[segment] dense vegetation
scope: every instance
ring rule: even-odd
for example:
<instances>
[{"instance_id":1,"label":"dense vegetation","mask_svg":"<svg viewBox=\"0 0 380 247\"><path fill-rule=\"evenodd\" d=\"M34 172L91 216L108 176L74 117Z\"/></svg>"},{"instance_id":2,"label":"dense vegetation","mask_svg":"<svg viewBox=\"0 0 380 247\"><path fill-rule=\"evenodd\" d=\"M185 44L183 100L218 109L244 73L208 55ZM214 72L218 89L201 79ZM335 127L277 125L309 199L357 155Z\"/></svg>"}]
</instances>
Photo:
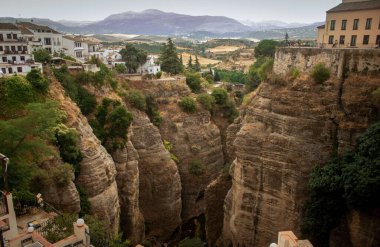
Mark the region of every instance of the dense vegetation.
<instances>
[{"instance_id":1,"label":"dense vegetation","mask_svg":"<svg viewBox=\"0 0 380 247\"><path fill-rule=\"evenodd\" d=\"M368 129L358 140L357 146L355 150L347 152L341 157L335 157L330 162L323 166L317 166L313 171L311 175L310 182L311 193L310 194L310 200L306 207L305 215L302 226L303 232L316 246L328 246L329 235L332 229L338 226L341 218L349 209L364 210L380 207L380 199L377 194L380 189L380 122L368 128Z\"/></svg>"},{"instance_id":2,"label":"dense vegetation","mask_svg":"<svg viewBox=\"0 0 380 247\"><path fill-rule=\"evenodd\" d=\"M131 44L127 44L125 48L120 51L123 61L125 61L125 65L128 70L129 73L136 73L139 66L143 65L146 62L147 58L147 54L144 50L137 48Z\"/></svg>"},{"instance_id":3,"label":"dense vegetation","mask_svg":"<svg viewBox=\"0 0 380 247\"><path fill-rule=\"evenodd\" d=\"M165 72L176 75L177 74L181 73L183 70L183 66L178 55L176 47L175 47L173 42L169 37L167 43L163 46L162 51L160 55L161 69Z\"/></svg>"},{"instance_id":4,"label":"dense vegetation","mask_svg":"<svg viewBox=\"0 0 380 247\"><path fill-rule=\"evenodd\" d=\"M214 80L216 81L220 81L233 83L237 83L246 84L248 80L247 76L248 75L241 71L237 71L219 70L215 70L215 76Z\"/></svg>"},{"instance_id":5,"label":"dense vegetation","mask_svg":"<svg viewBox=\"0 0 380 247\"><path fill-rule=\"evenodd\" d=\"M315 65L312 70L311 72L311 76L314 80L314 81L318 83L322 83L328 80L330 77L331 72L330 71L326 66L324 63L320 63L316 65Z\"/></svg>"}]
</instances>

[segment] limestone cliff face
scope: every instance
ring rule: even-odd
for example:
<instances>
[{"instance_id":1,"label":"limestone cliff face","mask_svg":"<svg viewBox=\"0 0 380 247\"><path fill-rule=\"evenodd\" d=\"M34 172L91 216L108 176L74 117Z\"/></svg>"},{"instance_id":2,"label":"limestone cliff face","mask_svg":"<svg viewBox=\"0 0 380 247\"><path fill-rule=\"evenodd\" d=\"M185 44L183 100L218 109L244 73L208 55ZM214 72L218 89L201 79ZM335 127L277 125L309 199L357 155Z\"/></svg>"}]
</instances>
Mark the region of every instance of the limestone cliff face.
<instances>
[{"instance_id":1,"label":"limestone cliff face","mask_svg":"<svg viewBox=\"0 0 380 247\"><path fill-rule=\"evenodd\" d=\"M163 121L160 127L161 133L164 139L169 141L173 146L171 152L179 158L178 167L181 178L182 188L182 220L185 222L190 219L198 216L205 212L205 206L204 193L206 188L213 180L217 178L224 164L222 145L220 132L217 126L210 121L211 116L208 111L199 110L197 113L189 114L184 113L179 109L174 107L171 110L163 112ZM189 170L189 164L196 160L201 161L204 171L201 175L192 174Z\"/></svg>"},{"instance_id":2,"label":"limestone cliff face","mask_svg":"<svg viewBox=\"0 0 380 247\"><path fill-rule=\"evenodd\" d=\"M84 188L88 195L91 206L91 213L98 215L98 217L108 223L110 231L118 232L119 222L119 216L120 210L117 187L115 178L116 174L115 164L110 156L93 133L91 128L86 119L81 113L79 108L66 96L60 83L54 80L51 86L50 95L60 103L60 108L67 114L67 125L77 130L80 136L80 148L83 158L81 165L80 175L77 179L78 183Z\"/></svg>"},{"instance_id":3,"label":"limestone cliff face","mask_svg":"<svg viewBox=\"0 0 380 247\"><path fill-rule=\"evenodd\" d=\"M225 246L230 245L244 247L267 246L276 240L279 231L292 229L298 236L302 210L307 197L308 176L313 166L324 163L331 158L333 147L337 147L340 152L354 146L356 137L366 129L374 116L374 111L370 101L370 93L380 85L380 78L357 77L351 76L346 81L331 80L320 86L310 80L299 80L280 83L263 83L257 90L245 110L241 123L229 128L239 128L234 141L234 150L236 157L230 171L232 178L232 186L225 200L224 211L223 241Z\"/></svg>"},{"instance_id":4,"label":"limestone cliff face","mask_svg":"<svg viewBox=\"0 0 380 247\"><path fill-rule=\"evenodd\" d=\"M157 128L151 123L146 114L138 111L133 111L134 120L131 129L131 141L139 156L138 161L140 187L139 198L140 208L145 220L146 232L148 237L155 237L160 240L167 240L171 235L181 224L181 183L177 167L174 161L170 158L170 154L165 148L162 141L161 136Z\"/></svg>"},{"instance_id":5,"label":"limestone cliff face","mask_svg":"<svg viewBox=\"0 0 380 247\"><path fill-rule=\"evenodd\" d=\"M143 240L145 231L144 226L144 219L140 211L139 204L139 174L138 161L139 157L137 152L130 141L128 141L125 147L114 152L112 156L115 162L117 173L116 179L119 191L119 197L121 209L121 214L120 218L121 224L121 228L126 237L134 243L136 244Z\"/></svg>"}]
</instances>

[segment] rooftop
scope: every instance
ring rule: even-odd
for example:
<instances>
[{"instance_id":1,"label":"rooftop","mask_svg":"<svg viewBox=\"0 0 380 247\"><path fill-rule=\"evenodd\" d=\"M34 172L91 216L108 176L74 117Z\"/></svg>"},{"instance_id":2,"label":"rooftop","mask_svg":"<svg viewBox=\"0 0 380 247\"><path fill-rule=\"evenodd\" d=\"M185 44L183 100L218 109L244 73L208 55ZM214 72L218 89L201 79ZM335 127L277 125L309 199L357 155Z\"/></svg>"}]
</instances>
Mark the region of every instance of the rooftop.
<instances>
[{"instance_id":1,"label":"rooftop","mask_svg":"<svg viewBox=\"0 0 380 247\"><path fill-rule=\"evenodd\" d=\"M62 36L66 39L71 40L77 42L83 42L89 44L100 44L100 41L98 39L87 37L82 36L66 35L67 36Z\"/></svg>"},{"instance_id":2,"label":"rooftop","mask_svg":"<svg viewBox=\"0 0 380 247\"><path fill-rule=\"evenodd\" d=\"M36 23L26 22L19 22L18 25L26 28L31 30L51 33L58 34L60 33L51 28L47 26L40 25L34 24Z\"/></svg>"},{"instance_id":3,"label":"rooftop","mask_svg":"<svg viewBox=\"0 0 380 247\"><path fill-rule=\"evenodd\" d=\"M10 23L0 23L0 30L16 30L20 29L14 24Z\"/></svg>"},{"instance_id":4,"label":"rooftop","mask_svg":"<svg viewBox=\"0 0 380 247\"><path fill-rule=\"evenodd\" d=\"M327 11L327 13L338 12L352 11L363 10L376 9L380 9L380 0L372 0L370 1L353 2L347 3L342 3L335 7Z\"/></svg>"}]
</instances>

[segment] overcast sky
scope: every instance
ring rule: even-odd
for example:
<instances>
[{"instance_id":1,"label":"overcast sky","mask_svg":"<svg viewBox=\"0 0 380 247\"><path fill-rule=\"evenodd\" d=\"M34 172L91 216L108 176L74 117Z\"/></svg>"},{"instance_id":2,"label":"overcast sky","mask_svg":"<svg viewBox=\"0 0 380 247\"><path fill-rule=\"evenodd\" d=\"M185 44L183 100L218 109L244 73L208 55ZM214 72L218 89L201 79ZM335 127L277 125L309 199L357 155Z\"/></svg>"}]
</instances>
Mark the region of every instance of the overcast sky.
<instances>
[{"instance_id":1,"label":"overcast sky","mask_svg":"<svg viewBox=\"0 0 380 247\"><path fill-rule=\"evenodd\" d=\"M163 11L180 13L194 15L220 15L230 17L239 20L250 20L254 21L273 20L279 20L287 22L303 22L310 23L318 21L323 21L325 17L325 11L341 2L341 0L12 0L8 1L4 0L0 0L1 4L0 13L0 17L21 17L28 18L32 17L47 18L54 20L66 19L67 20L100 20L112 14L128 11L141 11L147 9L158 9Z\"/></svg>"}]
</instances>

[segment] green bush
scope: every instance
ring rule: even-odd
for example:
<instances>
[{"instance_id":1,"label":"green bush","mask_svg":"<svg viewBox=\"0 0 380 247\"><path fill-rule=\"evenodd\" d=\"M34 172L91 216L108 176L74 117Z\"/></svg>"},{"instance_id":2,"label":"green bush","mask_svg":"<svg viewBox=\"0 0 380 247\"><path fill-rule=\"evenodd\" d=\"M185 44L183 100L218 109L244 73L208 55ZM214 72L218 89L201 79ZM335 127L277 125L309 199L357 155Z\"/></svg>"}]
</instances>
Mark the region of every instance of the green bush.
<instances>
[{"instance_id":1,"label":"green bush","mask_svg":"<svg viewBox=\"0 0 380 247\"><path fill-rule=\"evenodd\" d=\"M212 112L213 109L215 105L215 98L212 96L206 93L205 93L197 96L197 100L204 108L205 109L211 112Z\"/></svg>"},{"instance_id":2,"label":"green bush","mask_svg":"<svg viewBox=\"0 0 380 247\"><path fill-rule=\"evenodd\" d=\"M71 175L73 171L73 167L69 164L65 163L65 164L55 167L48 172L50 172L49 176L51 180L51 182L55 184L56 186L60 188L65 187L68 185L71 180Z\"/></svg>"},{"instance_id":3,"label":"green bush","mask_svg":"<svg viewBox=\"0 0 380 247\"><path fill-rule=\"evenodd\" d=\"M134 107L142 111L145 111L147 107L146 102L146 98L144 94L141 91L137 90L133 90L129 92L127 98L128 102Z\"/></svg>"},{"instance_id":4,"label":"green bush","mask_svg":"<svg viewBox=\"0 0 380 247\"><path fill-rule=\"evenodd\" d=\"M314 80L314 81L318 83L322 83L326 81L330 78L330 70L326 67L324 63L320 63L316 65L315 65L311 72L311 76Z\"/></svg>"},{"instance_id":5,"label":"green bush","mask_svg":"<svg viewBox=\"0 0 380 247\"><path fill-rule=\"evenodd\" d=\"M77 185L76 186L77 190L79 194L80 200L80 205L81 211L79 212L79 216L82 217L90 213L91 205L88 199L88 196L86 191L81 186ZM88 224L87 221L86 223ZM92 231L94 230L93 228Z\"/></svg>"},{"instance_id":6,"label":"green bush","mask_svg":"<svg viewBox=\"0 0 380 247\"><path fill-rule=\"evenodd\" d=\"M331 230L338 226L341 218L348 209L362 210L366 210L380 207L380 199L377 194L380 188L380 122L368 128L368 129L357 141L357 145L354 151L348 151L343 156L333 158L330 162L323 166L318 166L312 171L309 183L311 189L310 198L305 208L304 216L301 227L304 234L318 246L328 246L329 238Z\"/></svg>"},{"instance_id":7,"label":"green bush","mask_svg":"<svg viewBox=\"0 0 380 247\"><path fill-rule=\"evenodd\" d=\"M115 67L115 69L117 72L122 74L127 73L127 67L123 64L116 64Z\"/></svg>"},{"instance_id":8,"label":"green bush","mask_svg":"<svg viewBox=\"0 0 380 247\"><path fill-rule=\"evenodd\" d=\"M201 175L205 172L205 168L203 163L199 160L192 160L189 164L189 172L194 175Z\"/></svg>"},{"instance_id":9,"label":"green bush","mask_svg":"<svg viewBox=\"0 0 380 247\"><path fill-rule=\"evenodd\" d=\"M39 70L33 69L26 75L26 79L33 85L33 87L42 92L46 92L47 90L49 85L49 81L45 78L44 77Z\"/></svg>"},{"instance_id":10,"label":"green bush","mask_svg":"<svg viewBox=\"0 0 380 247\"><path fill-rule=\"evenodd\" d=\"M177 156L172 153L171 154L171 150L173 147L173 143L172 145L169 141L165 140L163 142L165 148L170 154L171 159L177 163L178 165L179 161L179 160Z\"/></svg>"},{"instance_id":11,"label":"green bush","mask_svg":"<svg viewBox=\"0 0 380 247\"><path fill-rule=\"evenodd\" d=\"M146 108L146 112L149 118L154 125L158 127L160 126L162 119L162 118L159 111L158 110L158 105L153 95L147 95L146 98L146 103L147 107Z\"/></svg>"},{"instance_id":12,"label":"green bush","mask_svg":"<svg viewBox=\"0 0 380 247\"><path fill-rule=\"evenodd\" d=\"M197 238L191 238L193 239L187 238L183 240L182 240L179 245L179 247L201 247L205 246L201 239Z\"/></svg>"},{"instance_id":13,"label":"green bush","mask_svg":"<svg viewBox=\"0 0 380 247\"><path fill-rule=\"evenodd\" d=\"M224 117L226 117L231 121L229 122L233 122L234 119L239 116L239 114L238 110L237 110L234 102L230 100L229 100L222 106Z\"/></svg>"},{"instance_id":14,"label":"green bush","mask_svg":"<svg viewBox=\"0 0 380 247\"><path fill-rule=\"evenodd\" d=\"M199 93L201 89L201 75L199 73L195 72L190 72L186 73L186 82L190 89L195 93Z\"/></svg>"},{"instance_id":15,"label":"green bush","mask_svg":"<svg viewBox=\"0 0 380 247\"><path fill-rule=\"evenodd\" d=\"M274 58L275 53L276 49L280 44L279 42L272 40L263 40L259 42L259 43L255 48L254 53L256 54L254 54L256 58L265 57L270 57Z\"/></svg>"},{"instance_id":16,"label":"green bush","mask_svg":"<svg viewBox=\"0 0 380 247\"><path fill-rule=\"evenodd\" d=\"M83 158L79 146L79 136L76 130L72 128L68 128L66 125L61 124L56 127L56 131L55 135L62 160L72 165L74 169L76 177L80 174L80 163Z\"/></svg>"},{"instance_id":17,"label":"green bush","mask_svg":"<svg viewBox=\"0 0 380 247\"><path fill-rule=\"evenodd\" d=\"M33 52L34 58L35 61L41 63L49 63L51 61L52 57L50 53L45 49L39 49Z\"/></svg>"},{"instance_id":18,"label":"green bush","mask_svg":"<svg viewBox=\"0 0 380 247\"><path fill-rule=\"evenodd\" d=\"M293 80L298 78L299 77L301 73L299 69L297 68L292 68L292 70L290 72L291 77Z\"/></svg>"},{"instance_id":19,"label":"green bush","mask_svg":"<svg viewBox=\"0 0 380 247\"><path fill-rule=\"evenodd\" d=\"M372 102L380 111L380 87L378 88L374 91L373 91L371 95L372 97Z\"/></svg>"},{"instance_id":20,"label":"green bush","mask_svg":"<svg viewBox=\"0 0 380 247\"><path fill-rule=\"evenodd\" d=\"M216 104L222 105L226 103L228 100L228 94L226 90L222 88L216 88L212 91L212 95L215 99Z\"/></svg>"},{"instance_id":21,"label":"green bush","mask_svg":"<svg viewBox=\"0 0 380 247\"><path fill-rule=\"evenodd\" d=\"M196 111L196 103L194 99L190 97L184 97L179 103L179 104L181 108L184 112L192 113Z\"/></svg>"},{"instance_id":22,"label":"green bush","mask_svg":"<svg viewBox=\"0 0 380 247\"><path fill-rule=\"evenodd\" d=\"M88 115L94 111L96 107L97 103L96 101L96 97L83 87L79 86L78 89L78 95L76 100L75 101L77 102L78 106L81 110L81 111L84 115Z\"/></svg>"},{"instance_id":23,"label":"green bush","mask_svg":"<svg viewBox=\"0 0 380 247\"><path fill-rule=\"evenodd\" d=\"M162 74L162 72L160 71L156 73L156 78L159 79L161 78Z\"/></svg>"}]
</instances>

